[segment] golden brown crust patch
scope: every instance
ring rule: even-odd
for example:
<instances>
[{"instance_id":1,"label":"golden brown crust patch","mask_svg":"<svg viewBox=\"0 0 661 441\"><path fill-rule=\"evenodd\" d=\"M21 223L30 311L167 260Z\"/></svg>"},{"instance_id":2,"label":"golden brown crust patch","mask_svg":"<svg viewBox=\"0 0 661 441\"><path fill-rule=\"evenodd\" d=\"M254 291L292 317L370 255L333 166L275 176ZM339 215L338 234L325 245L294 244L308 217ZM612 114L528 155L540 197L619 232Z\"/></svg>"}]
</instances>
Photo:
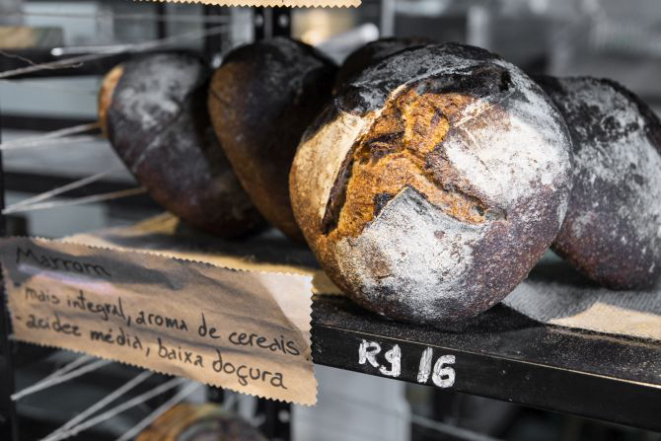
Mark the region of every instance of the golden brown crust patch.
<instances>
[{"instance_id":1,"label":"golden brown crust patch","mask_svg":"<svg viewBox=\"0 0 661 441\"><path fill-rule=\"evenodd\" d=\"M117 65L107 73L103 80L98 97L98 122L104 136L108 138L107 123L107 115L112 101L112 97L116 88L116 87L124 73L124 69L123 65Z\"/></svg>"},{"instance_id":2,"label":"golden brown crust patch","mask_svg":"<svg viewBox=\"0 0 661 441\"><path fill-rule=\"evenodd\" d=\"M367 223L373 220L388 201L406 187L414 188L450 216L471 224L479 224L486 221L489 207L477 198L460 191L453 186L444 184L443 176L431 172L428 162L429 156L444 140L450 129L450 119L476 99L456 93L443 94L425 93L419 94L416 88L411 87L389 102L386 108L370 129L356 143L351 154L344 165L344 173L340 173L323 221L322 229L332 242L343 237L357 237Z\"/></svg>"}]
</instances>

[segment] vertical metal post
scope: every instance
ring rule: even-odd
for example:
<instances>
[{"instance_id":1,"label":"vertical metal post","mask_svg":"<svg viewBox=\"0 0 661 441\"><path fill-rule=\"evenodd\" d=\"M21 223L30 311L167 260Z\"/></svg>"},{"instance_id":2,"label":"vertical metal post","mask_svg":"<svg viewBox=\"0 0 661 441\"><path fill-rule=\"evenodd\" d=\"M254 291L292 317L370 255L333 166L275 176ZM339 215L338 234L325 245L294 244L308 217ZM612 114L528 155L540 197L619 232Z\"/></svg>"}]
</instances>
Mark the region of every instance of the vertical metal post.
<instances>
[{"instance_id":1,"label":"vertical metal post","mask_svg":"<svg viewBox=\"0 0 661 441\"><path fill-rule=\"evenodd\" d=\"M168 33L167 13L167 3L163 2L157 2L155 5L157 18L156 23L157 29L157 38L162 39L166 38Z\"/></svg>"},{"instance_id":2,"label":"vertical metal post","mask_svg":"<svg viewBox=\"0 0 661 441\"><path fill-rule=\"evenodd\" d=\"M222 34L213 34L205 37L204 44L204 52L206 60L211 60L222 51ZM203 17L217 17L222 15L222 11L220 7L215 5L205 5L203 8ZM215 22L206 20L203 25L205 30L218 26L220 24Z\"/></svg>"},{"instance_id":3,"label":"vertical metal post","mask_svg":"<svg viewBox=\"0 0 661 441\"><path fill-rule=\"evenodd\" d=\"M264 422L260 428L265 436L270 440L285 441L289 441L291 437L291 406L287 403L271 400L260 399L258 405L258 413L263 414L265 418ZM253 8L253 14L254 36L256 41L279 36L284 36L289 37L291 34L291 19L290 8Z\"/></svg>"},{"instance_id":4,"label":"vertical metal post","mask_svg":"<svg viewBox=\"0 0 661 441\"><path fill-rule=\"evenodd\" d=\"M11 396L15 390L15 383L13 361L13 345L9 338L11 330L3 279L0 271L0 440L18 441L18 430L15 406ZM6 221L5 217L1 212L5 205L4 174L1 151L0 154L0 237L6 236ZM2 117L0 108L0 144L2 141L1 131L2 125Z\"/></svg>"},{"instance_id":5,"label":"vertical metal post","mask_svg":"<svg viewBox=\"0 0 661 441\"><path fill-rule=\"evenodd\" d=\"M290 424L291 416L291 407L289 403L284 403L279 401L260 399L257 412L265 417L264 422L260 427L261 431L269 440L276 441L290 441L291 437L291 428Z\"/></svg>"},{"instance_id":6,"label":"vertical metal post","mask_svg":"<svg viewBox=\"0 0 661 441\"><path fill-rule=\"evenodd\" d=\"M379 33L381 38L386 37L392 37L395 32L396 4L396 0L381 0L380 17L380 26Z\"/></svg>"},{"instance_id":7,"label":"vertical metal post","mask_svg":"<svg viewBox=\"0 0 661 441\"><path fill-rule=\"evenodd\" d=\"M291 17L290 8L282 8L253 8L253 20L255 32L255 40L259 40L267 38L271 38L277 36L291 36Z\"/></svg>"},{"instance_id":8,"label":"vertical metal post","mask_svg":"<svg viewBox=\"0 0 661 441\"><path fill-rule=\"evenodd\" d=\"M208 401L214 403L221 404L225 401L225 396L224 392L222 388L209 386L207 388L207 399Z\"/></svg>"}]
</instances>

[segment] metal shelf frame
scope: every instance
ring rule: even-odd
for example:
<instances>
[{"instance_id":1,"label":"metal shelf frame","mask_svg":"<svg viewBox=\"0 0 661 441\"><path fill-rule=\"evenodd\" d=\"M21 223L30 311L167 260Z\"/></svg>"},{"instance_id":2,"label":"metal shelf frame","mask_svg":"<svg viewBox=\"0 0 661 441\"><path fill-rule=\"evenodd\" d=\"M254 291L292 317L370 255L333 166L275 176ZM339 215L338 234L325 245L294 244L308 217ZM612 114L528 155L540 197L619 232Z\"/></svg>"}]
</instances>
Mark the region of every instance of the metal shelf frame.
<instances>
[{"instance_id":1,"label":"metal shelf frame","mask_svg":"<svg viewBox=\"0 0 661 441\"><path fill-rule=\"evenodd\" d=\"M0 273L0 356L0 440L20 441L18 414L10 395L15 391L14 353L18 345L10 339L11 327L3 281ZM18 190L41 192L67 183L65 178L50 176L29 176L19 173L6 173L2 164L2 156L0 151L0 211L4 206L5 187ZM253 8L255 40L281 35L290 36L290 8ZM121 53L82 64L78 69L50 69L21 76L13 79L40 78L103 75L114 66L130 58L133 54ZM268 439L286 441L290 439L290 430L288 422L283 422L280 417L283 412L291 412L290 407L287 403L259 400L257 412L265 417L260 429ZM33 127L43 127L53 130L73 125L77 122L70 119L48 118L44 120L11 116L11 126L25 129ZM35 63L45 63L60 60L48 49L8 51L14 55L29 59ZM204 39L203 57L209 61L222 49L221 37L213 35ZM156 3L157 25L157 39L168 38L164 17L167 13L167 3ZM25 63L19 58L0 57L0 72L22 67ZM95 189L85 188L83 192L93 190L98 192L111 191L126 188L120 184L99 182L94 184ZM214 6L204 6L203 16L218 16L226 11ZM133 204L137 203L148 207L154 203L150 198L131 198ZM6 236L6 217L0 213L0 237ZM210 394L210 401L219 401L222 397L222 391L212 390ZM0 101L0 143L3 123ZM31 188L24 188L28 182Z\"/></svg>"},{"instance_id":2,"label":"metal shelf frame","mask_svg":"<svg viewBox=\"0 0 661 441\"><path fill-rule=\"evenodd\" d=\"M368 362L360 362L359 349L363 342L376 342L382 350L374 359L389 371L391 367L383 355L397 345L401 352L401 371L396 380L436 387L430 379L421 383L418 377L420 361L425 350L432 349L434 362L442 355L454 356L453 368L455 380L451 388L439 390L465 392L537 408L587 417L661 432L661 343L547 325L534 321L504 306L500 305L474 319L460 330L447 331L390 321L365 311L346 298L334 296L317 296L313 304L312 350L315 363L366 374L390 378Z\"/></svg>"},{"instance_id":3,"label":"metal shelf frame","mask_svg":"<svg viewBox=\"0 0 661 441\"><path fill-rule=\"evenodd\" d=\"M485 396L538 408L588 417L661 432L661 343L543 325L526 318L502 306L494 308L459 330L445 331L390 321L366 312L342 296L316 296L313 303L312 347L314 363L341 369L434 387ZM0 439L19 441L14 406L9 396L14 387L14 372L12 364L13 342L9 340L9 322L3 288L0 303L0 323L2 335L0 341ZM290 34L289 9L268 9L255 8L255 38ZM425 351L432 352L432 363L443 355L453 356L454 383L447 389L435 385L430 377L419 378L420 361ZM289 427L278 419L279 412L290 408L282 403L264 402L259 404L267 417L264 427L267 437L289 439ZM100 75L128 56L117 56L84 65L81 70L50 71L33 75L35 77L70 75ZM399 375L394 376L384 354L397 346L402 355ZM20 187L25 180L3 173L0 156L0 208L6 183ZM375 343L383 350L374 356L375 365L359 353L360 345ZM205 55L208 59L222 47L217 37L209 37L205 45ZM39 62L49 61L49 51L22 53ZM11 68L12 58L0 61L0 71ZM205 7L204 14L219 14L217 8ZM0 216L0 234L4 234L4 216ZM166 37L166 29L161 25L158 37ZM159 14L166 14L166 7L158 7ZM58 127L60 121L51 121L52 127Z\"/></svg>"}]
</instances>

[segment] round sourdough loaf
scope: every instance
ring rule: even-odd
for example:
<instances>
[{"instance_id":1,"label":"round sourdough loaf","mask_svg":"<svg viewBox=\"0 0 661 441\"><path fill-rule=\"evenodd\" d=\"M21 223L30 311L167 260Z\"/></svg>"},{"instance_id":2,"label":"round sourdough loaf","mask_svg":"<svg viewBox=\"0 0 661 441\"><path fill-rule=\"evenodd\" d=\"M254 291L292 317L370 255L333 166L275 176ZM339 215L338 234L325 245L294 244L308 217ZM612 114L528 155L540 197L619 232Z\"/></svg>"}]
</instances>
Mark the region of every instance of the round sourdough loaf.
<instances>
[{"instance_id":1,"label":"round sourdough loaf","mask_svg":"<svg viewBox=\"0 0 661 441\"><path fill-rule=\"evenodd\" d=\"M585 77L559 79L543 76L537 80L550 96L566 120L574 146L573 188L566 218L552 248L578 269L597 282L613 289L642 289L652 287L661 273L661 124L649 107L624 87L612 81Z\"/></svg>"},{"instance_id":2,"label":"round sourdough loaf","mask_svg":"<svg viewBox=\"0 0 661 441\"><path fill-rule=\"evenodd\" d=\"M474 316L500 301L525 277L556 236L564 218L570 190L570 141L564 121L539 87L513 65L484 50L456 44L443 44L402 51L372 66L342 88L333 102L305 134L292 166L289 184L294 212L306 238L330 278L361 305L388 317L441 326L456 319Z\"/></svg>"},{"instance_id":3,"label":"round sourdough loaf","mask_svg":"<svg viewBox=\"0 0 661 441\"><path fill-rule=\"evenodd\" d=\"M342 64L337 74L335 84L335 91L339 90L342 86L358 75L366 68L390 56L403 50L435 43L434 41L426 38L393 38L385 38L373 41L362 46L350 54Z\"/></svg>"},{"instance_id":4,"label":"round sourdough loaf","mask_svg":"<svg viewBox=\"0 0 661 441\"><path fill-rule=\"evenodd\" d=\"M214 128L227 155L236 173L251 199L265 218L291 238L300 241L304 240L292 214L288 188L288 175L297 146L305 129L330 99L336 68L334 64L308 45L289 39L280 37L240 47L231 52L213 76L209 96L209 107Z\"/></svg>"},{"instance_id":5,"label":"round sourdough loaf","mask_svg":"<svg viewBox=\"0 0 661 441\"><path fill-rule=\"evenodd\" d=\"M207 88L210 71L202 61L191 55L180 53L165 53L138 58L120 65L112 70L105 78L99 96L99 122L114 149L141 185L145 187L155 201L190 225L210 233L226 238L242 236L262 226L264 222L238 181L213 132L209 119L206 103Z\"/></svg>"}]
</instances>

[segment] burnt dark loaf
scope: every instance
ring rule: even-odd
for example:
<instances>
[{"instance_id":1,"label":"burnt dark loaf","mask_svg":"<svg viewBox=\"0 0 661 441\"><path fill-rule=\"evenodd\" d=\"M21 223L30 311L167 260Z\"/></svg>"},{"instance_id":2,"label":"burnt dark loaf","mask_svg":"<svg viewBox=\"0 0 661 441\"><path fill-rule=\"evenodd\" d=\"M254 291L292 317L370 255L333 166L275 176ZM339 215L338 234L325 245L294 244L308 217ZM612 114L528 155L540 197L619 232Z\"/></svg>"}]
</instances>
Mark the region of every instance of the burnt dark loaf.
<instances>
[{"instance_id":1,"label":"burnt dark loaf","mask_svg":"<svg viewBox=\"0 0 661 441\"><path fill-rule=\"evenodd\" d=\"M209 107L214 128L227 155L240 181L254 203L266 219L294 240L303 241L302 235L292 213L288 187L289 170L298 144L306 128L330 99L336 66L310 46L287 38L275 38L240 47L229 53L222 65L213 75L209 96Z\"/></svg>"},{"instance_id":2,"label":"burnt dark loaf","mask_svg":"<svg viewBox=\"0 0 661 441\"><path fill-rule=\"evenodd\" d=\"M639 98L619 84L609 80L584 77L561 79L541 76L538 81L552 99L566 120L573 142L574 167L573 172L573 188L566 218L552 248L575 267L592 279L605 286L615 289L645 289L653 286L661 273L661 125L658 118Z\"/></svg>"},{"instance_id":3,"label":"burnt dark loaf","mask_svg":"<svg viewBox=\"0 0 661 441\"><path fill-rule=\"evenodd\" d=\"M148 56L129 61L113 69L105 78L99 96L99 116L100 124L116 152L139 182L156 202L191 226L225 238L240 237L261 228L265 223L241 186L216 138L210 123L206 102L210 69L197 57L181 53L169 53Z\"/></svg>"},{"instance_id":4,"label":"burnt dark loaf","mask_svg":"<svg viewBox=\"0 0 661 441\"><path fill-rule=\"evenodd\" d=\"M331 279L354 300L371 310L391 318L441 326L476 315L497 303L518 285L553 241L564 219L570 191L570 141L565 122L538 85L515 66L486 51L457 44L443 44L402 51L369 68L343 88L305 135L294 160L290 177L290 188L294 213L311 248Z\"/></svg>"},{"instance_id":5,"label":"burnt dark loaf","mask_svg":"<svg viewBox=\"0 0 661 441\"><path fill-rule=\"evenodd\" d=\"M365 44L350 54L343 62L338 71L335 82L334 90L337 91L345 84L357 76L370 65L375 64L390 56L403 50L435 43L433 40L425 38L396 38L393 37L381 39Z\"/></svg>"}]
</instances>

